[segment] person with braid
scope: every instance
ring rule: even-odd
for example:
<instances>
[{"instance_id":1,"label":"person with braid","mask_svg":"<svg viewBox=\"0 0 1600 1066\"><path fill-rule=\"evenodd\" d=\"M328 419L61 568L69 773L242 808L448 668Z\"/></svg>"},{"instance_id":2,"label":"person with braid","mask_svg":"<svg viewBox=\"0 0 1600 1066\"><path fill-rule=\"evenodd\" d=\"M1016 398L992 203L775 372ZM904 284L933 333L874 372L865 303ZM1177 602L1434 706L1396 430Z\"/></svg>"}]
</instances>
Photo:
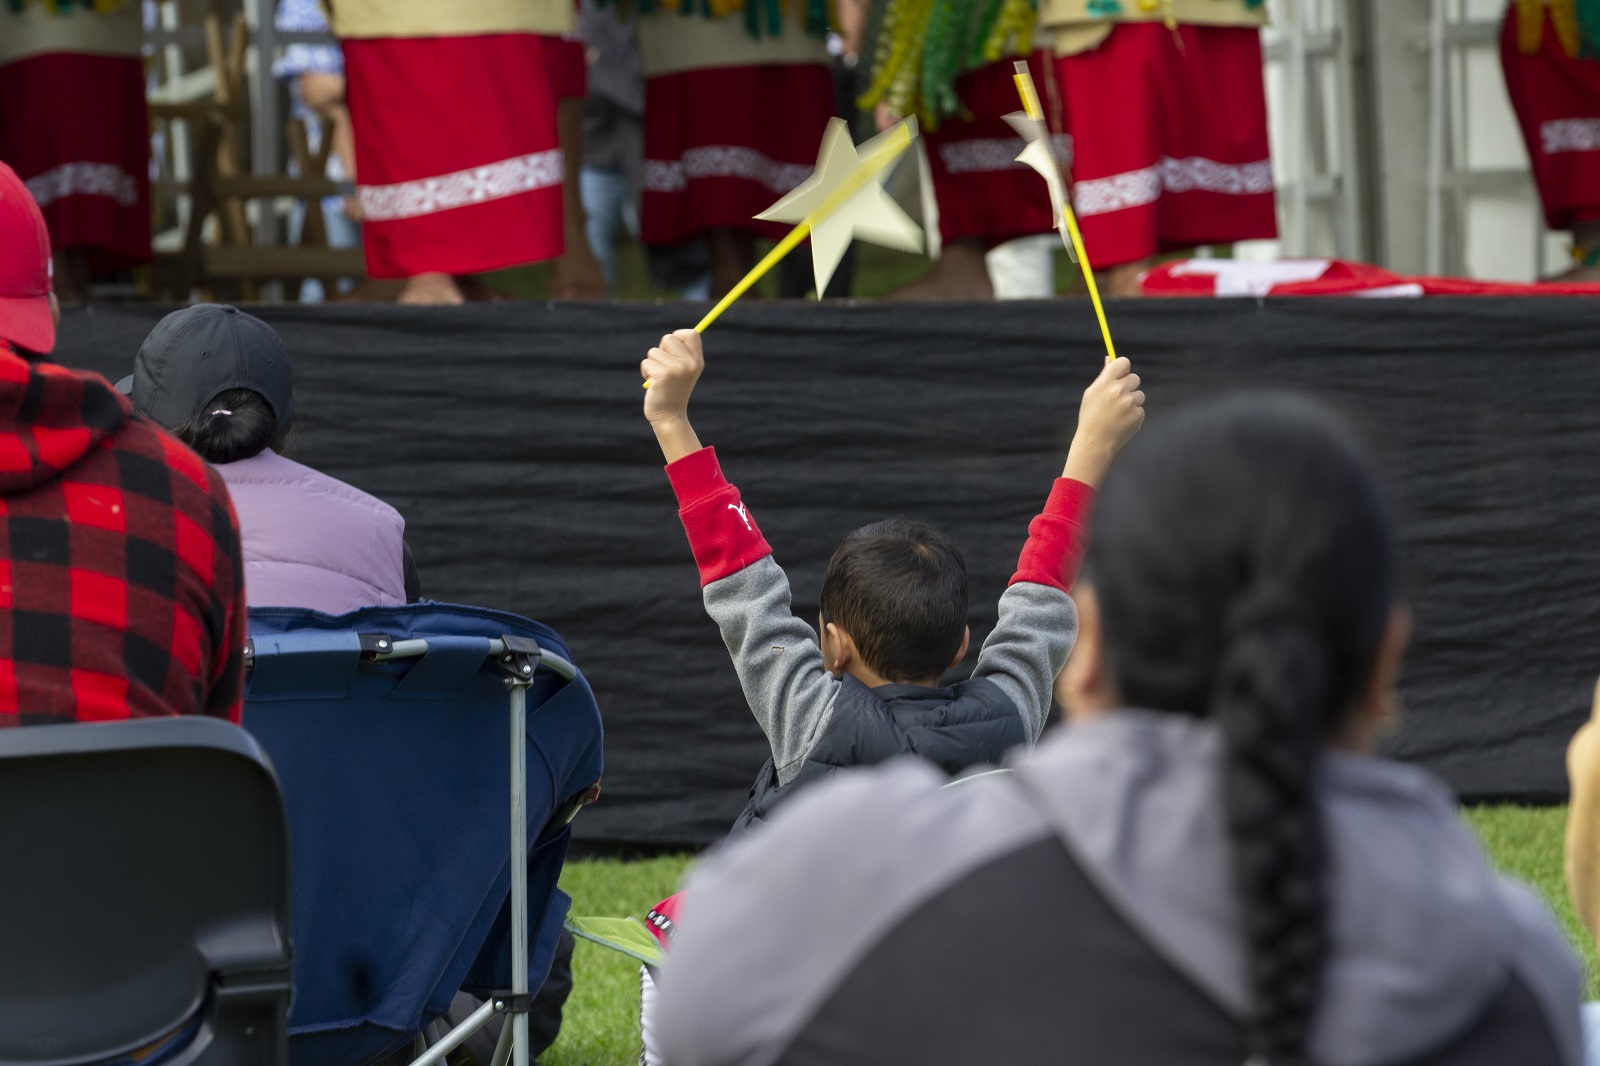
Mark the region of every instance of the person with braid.
<instances>
[{"instance_id":1,"label":"person with braid","mask_svg":"<svg viewBox=\"0 0 1600 1066\"><path fill-rule=\"evenodd\" d=\"M731 1064L1171 1063L1186 1066L1578 1066L1582 975L1547 908L1529 889L1496 876L1443 784L1419 768L1376 758L1411 625L1398 591L1394 524L1368 459L1343 423L1307 400L1250 393L1196 407L1149 428L1118 457L1098 497L1077 601L1079 638L1057 686L1069 723L1009 762L1011 771L947 786L944 776L911 759L833 777L804 793L762 829L729 844L689 878L655 1007L657 1043L672 1066Z\"/></svg>"}]
</instances>

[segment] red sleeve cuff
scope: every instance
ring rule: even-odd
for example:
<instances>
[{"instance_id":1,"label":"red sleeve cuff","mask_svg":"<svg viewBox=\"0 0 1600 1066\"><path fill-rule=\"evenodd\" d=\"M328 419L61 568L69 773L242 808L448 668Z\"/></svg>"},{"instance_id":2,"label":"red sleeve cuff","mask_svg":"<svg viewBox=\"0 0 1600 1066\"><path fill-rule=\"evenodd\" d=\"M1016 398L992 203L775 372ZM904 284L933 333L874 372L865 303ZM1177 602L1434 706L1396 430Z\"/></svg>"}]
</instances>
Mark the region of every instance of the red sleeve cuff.
<instances>
[{"instance_id":1,"label":"red sleeve cuff","mask_svg":"<svg viewBox=\"0 0 1600 1066\"><path fill-rule=\"evenodd\" d=\"M771 554L771 550L740 498L738 490L725 479L712 447L706 447L670 464L665 468L679 504L679 513L704 586L733 574Z\"/></svg>"},{"instance_id":2,"label":"red sleeve cuff","mask_svg":"<svg viewBox=\"0 0 1600 1066\"><path fill-rule=\"evenodd\" d=\"M1055 482L1043 512L1030 523L1028 540L1020 556L1017 570L1009 584L1027 582L1048 585L1068 592L1076 580L1088 542L1088 521L1095 494L1093 487L1074 479L1058 478Z\"/></svg>"}]
</instances>

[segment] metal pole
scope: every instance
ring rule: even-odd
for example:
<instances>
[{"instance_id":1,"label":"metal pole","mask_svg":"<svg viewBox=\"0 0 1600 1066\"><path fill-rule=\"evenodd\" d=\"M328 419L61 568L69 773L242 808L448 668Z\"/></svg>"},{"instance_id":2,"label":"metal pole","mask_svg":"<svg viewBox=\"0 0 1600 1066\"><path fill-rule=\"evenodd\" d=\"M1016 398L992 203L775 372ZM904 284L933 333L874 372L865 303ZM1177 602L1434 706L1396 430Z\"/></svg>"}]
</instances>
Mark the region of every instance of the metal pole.
<instances>
[{"instance_id":1,"label":"metal pole","mask_svg":"<svg viewBox=\"0 0 1600 1066\"><path fill-rule=\"evenodd\" d=\"M272 64L276 49L274 0L250 0L247 7L254 24L252 28L255 47L255 60L252 117L252 172L259 176L276 176L281 171L280 133L282 122L278 107L277 85L272 72ZM257 244L276 244L276 214L274 201L267 199L259 202L254 238Z\"/></svg>"},{"instance_id":2,"label":"metal pole","mask_svg":"<svg viewBox=\"0 0 1600 1066\"><path fill-rule=\"evenodd\" d=\"M1429 275L1443 274L1443 253L1444 181L1447 120L1445 34L1446 21L1445 0L1431 0L1429 39L1429 109L1426 235L1427 239L1425 269Z\"/></svg>"},{"instance_id":3,"label":"metal pole","mask_svg":"<svg viewBox=\"0 0 1600 1066\"><path fill-rule=\"evenodd\" d=\"M480 1006L462 1023L410 1064L413 1066L431 1066L444 1061L447 1055L486 1024L497 1010L495 999L491 998Z\"/></svg>"},{"instance_id":4,"label":"metal pole","mask_svg":"<svg viewBox=\"0 0 1600 1066\"><path fill-rule=\"evenodd\" d=\"M513 680L510 697L510 772L511 808L510 847L511 879L510 883L512 994L520 996L529 993L527 915L527 857L526 734L525 730L527 686ZM513 1029L512 1066L529 1066L528 1013L519 1010L511 1015L509 1022Z\"/></svg>"},{"instance_id":5,"label":"metal pole","mask_svg":"<svg viewBox=\"0 0 1600 1066\"><path fill-rule=\"evenodd\" d=\"M507 1024L503 1025L489 1066L507 1066L510 1058L514 1027L507 1018Z\"/></svg>"},{"instance_id":6,"label":"metal pole","mask_svg":"<svg viewBox=\"0 0 1600 1066\"><path fill-rule=\"evenodd\" d=\"M1297 0L1291 4L1291 35L1290 46L1293 95L1291 114L1295 116L1293 127L1296 174L1292 202L1295 242L1290 254L1305 256L1310 255L1308 215L1309 186L1310 182L1307 128L1310 122L1305 22L1311 0Z\"/></svg>"}]
</instances>

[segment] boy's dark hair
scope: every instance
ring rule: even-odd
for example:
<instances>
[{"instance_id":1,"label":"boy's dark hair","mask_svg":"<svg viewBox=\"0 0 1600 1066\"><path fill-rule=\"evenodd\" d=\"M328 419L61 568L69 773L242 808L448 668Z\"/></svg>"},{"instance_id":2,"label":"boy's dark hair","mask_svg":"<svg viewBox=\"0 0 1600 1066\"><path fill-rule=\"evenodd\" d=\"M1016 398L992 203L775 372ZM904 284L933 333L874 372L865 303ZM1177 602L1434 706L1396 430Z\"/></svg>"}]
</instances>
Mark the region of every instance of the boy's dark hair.
<instances>
[{"instance_id":1,"label":"boy's dark hair","mask_svg":"<svg viewBox=\"0 0 1600 1066\"><path fill-rule=\"evenodd\" d=\"M819 600L823 622L834 622L850 634L866 665L882 677L894 682L922 682L942 676L960 648L966 630L969 598L968 569L962 552L950 537L928 524L906 519L889 519L864 526L849 534L833 553L827 565Z\"/></svg>"},{"instance_id":2,"label":"boy's dark hair","mask_svg":"<svg viewBox=\"0 0 1600 1066\"><path fill-rule=\"evenodd\" d=\"M200 413L172 430L173 434L209 463L223 464L250 458L269 447L281 453L287 434L279 431L278 421L271 408L260 394L250 389L237 388L224 391L208 402Z\"/></svg>"}]
</instances>

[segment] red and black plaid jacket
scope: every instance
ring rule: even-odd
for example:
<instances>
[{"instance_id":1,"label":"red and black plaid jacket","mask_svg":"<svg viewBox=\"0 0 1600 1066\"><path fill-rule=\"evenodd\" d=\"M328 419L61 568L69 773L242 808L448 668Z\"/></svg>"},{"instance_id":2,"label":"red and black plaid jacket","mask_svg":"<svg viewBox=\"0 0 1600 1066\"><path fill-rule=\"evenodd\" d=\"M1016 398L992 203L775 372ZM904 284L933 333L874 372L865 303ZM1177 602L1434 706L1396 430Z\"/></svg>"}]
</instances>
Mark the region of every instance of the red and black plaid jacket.
<instances>
[{"instance_id":1,"label":"red and black plaid jacket","mask_svg":"<svg viewBox=\"0 0 1600 1066\"><path fill-rule=\"evenodd\" d=\"M22 360L0 341L0 726L190 714L240 719L247 621L237 520L221 478L192 452L133 410L100 376Z\"/></svg>"}]
</instances>

